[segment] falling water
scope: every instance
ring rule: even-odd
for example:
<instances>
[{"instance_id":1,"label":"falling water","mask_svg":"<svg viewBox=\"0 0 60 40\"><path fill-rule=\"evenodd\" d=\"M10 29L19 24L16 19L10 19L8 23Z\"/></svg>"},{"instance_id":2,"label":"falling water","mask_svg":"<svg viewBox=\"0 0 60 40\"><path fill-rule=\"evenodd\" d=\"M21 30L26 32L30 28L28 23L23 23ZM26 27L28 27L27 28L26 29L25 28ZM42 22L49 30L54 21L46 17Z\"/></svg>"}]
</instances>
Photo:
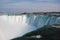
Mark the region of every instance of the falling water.
<instances>
[{"instance_id":1,"label":"falling water","mask_svg":"<svg viewBox=\"0 0 60 40\"><path fill-rule=\"evenodd\" d=\"M56 16L44 15L27 15L27 19L26 20L29 25L32 25L39 28L44 26L45 25L49 24L47 25L51 24L50 25L54 24L57 18Z\"/></svg>"},{"instance_id":2,"label":"falling water","mask_svg":"<svg viewBox=\"0 0 60 40\"><path fill-rule=\"evenodd\" d=\"M21 36L27 33L35 30L44 26L44 25L51 24L49 25L56 23L57 22L58 24L57 19L59 22L60 18L58 20L56 16L44 15L34 15L30 14L32 15L21 15L17 16L19 15L15 16L17 15L12 16L10 15L11 16L5 15L0 16L0 20L1 18L0 23L0 29L1 27L3 31L4 29L5 35L8 39L10 39L16 37ZM2 35L3 35L3 34L2 33Z\"/></svg>"},{"instance_id":3,"label":"falling water","mask_svg":"<svg viewBox=\"0 0 60 40\"><path fill-rule=\"evenodd\" d=\"M37 27L41 26L40 27L42 26L40 25L42 25L46 24L44 25L49 24L54 24L57 18L56 16L52 16L46 15L47 16L43 15L38 15L40 16L36 15L24 15L14 16L2 15L4 16L0 16L0 17L4 18L2 19L12 24L17 23L25 23L29 25L33 25ZM59 19L58 18L58 20L59 20Z\"/></svg>"}]
</instances>

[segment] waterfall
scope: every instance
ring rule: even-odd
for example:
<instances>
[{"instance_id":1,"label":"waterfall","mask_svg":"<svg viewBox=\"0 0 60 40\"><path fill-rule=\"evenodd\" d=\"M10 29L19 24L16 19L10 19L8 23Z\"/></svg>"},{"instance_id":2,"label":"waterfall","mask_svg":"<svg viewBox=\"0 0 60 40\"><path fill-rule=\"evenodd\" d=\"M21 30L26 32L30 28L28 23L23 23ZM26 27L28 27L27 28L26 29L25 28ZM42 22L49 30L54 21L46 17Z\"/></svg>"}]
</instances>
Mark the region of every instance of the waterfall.
<instances>
[{"instance_id":1,"label":"waterfall","mask_svg":"<svg viewBox=\"0 0 60 40\"><path fill-rule=\"evenodd\" d=\"M40 16L36 15L35 16L33 15L27 15L27 19L26 20L29 25L33 25L33 26L41 28L39 27L44 27L42 26L49 24L47 25L51 24L50 25L55 23L55 22L57 18L56 16L44 15L38 15Z\"/></svg>"},{"instance_id":2,"label":"waterfall","mask_svg":"<svg viewBox=\"0 0 60 40\"><path fill-rule=\"evenodd\" d=\"M1 32L0 35L2 35L5 38L6 38L6 40L8 39L11 39L16 37L21 36L25 34L34 30L38 29L33 26L29 25L28 23L26 23L27 18L26 15L19 15L19 16L15 16L15 15L14 16L2 15L0 16L0 28L1 28L0 31ZM3 29L1 30L1 29ZM1 31L2 31L2 32Z\"/></svg>"},{"instance_id":3,"label":"waterfall","mask_svg":"<svg viewBox=\"0 0 60 40\"><path fill-rule=\"evenodd\" d=\"M0 29L1 27L0 31L1 29L5 32L2 33L6 33L4 35L9 39L16 37L21 36L27 33L35 30L44 26L45 25L50 24L54 24L54 23L58 22L55 20L59 20L60 20L60 19L56 19L58 18L56 16L44 15L35 15L29 14L31 15L15 15L13 16L9 15L11 16L5 15L0 16L0 20L1 18L0 23ZM55 22L55 21L56 21L56 22Z\"/></svg>"},{"instance_id":4,"label":"waterfall","mask_svg":"<svg viewBox=\"0 0 60 40\"><path fill-rule=\"evenodd\" d=\"M50 16L39 15L41 16L37 16L34 22L34 25L37 27L41 27L45 25L47 20L49 17Z\"/></svg>"},{"instance_id":5,"label":"waterfall","mask_svg":"<svg viewBox=\"0 0 60 40\"><path fill-rule=\"evenodd\" d=\"M32 25L34 21L34 15L26 15L26 23L27 23Z\"/></svg>"},{"instance_id":6,"label":"waterfall","mask_svg":"<svg viewBox=\"0 0 60 40\"><path fill-rule=\"evenodd\" d=\"M47 23L51 25L56 23L55 22L57 18L56 16L52 16L50 19L49 23Z\"/></svg>"},{"instance_id":7,"label":"waterfall","mask_svg":"<svg viewBox=\"0 0 60 40\"><path fill-rule=\"evenodd\" d=\"M30 14L32 15L24 15L14 16L10 16L4 15L3 18L6 22L7 21L12 24L17 23L25 23L29 25L32 25L36 27L41 27L43 25L50 24L54 24L56 20L57 19L58 21L57 17L56 16L52 16L46 15L47 16L43 15L34 15Z\"/></svg>"},{"instance_id":8,"label":"waterfall","mask_svg":"<svg viewBox=\"0 0 60 40\"><path fill-rule=\"evenodd\" d=\"M60 23L60 17L57 17L55 24L56 23Z\"/></svg>"}]
</instances>

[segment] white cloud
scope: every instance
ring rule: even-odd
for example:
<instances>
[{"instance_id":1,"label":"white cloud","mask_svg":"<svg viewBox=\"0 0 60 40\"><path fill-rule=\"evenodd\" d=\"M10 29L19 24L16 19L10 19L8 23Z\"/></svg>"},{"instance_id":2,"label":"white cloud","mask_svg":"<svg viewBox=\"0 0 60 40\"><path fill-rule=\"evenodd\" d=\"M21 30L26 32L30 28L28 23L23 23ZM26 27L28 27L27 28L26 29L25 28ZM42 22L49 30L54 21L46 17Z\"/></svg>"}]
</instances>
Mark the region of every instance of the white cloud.
<instances>
[{"instance_id":1,"label":"white cloud","mask_svg":"<svg viewBox=\"0 0 60 40\"><path fill-rule=\"evenodd\" d=\"M38 11L60 11L60 4L56 4L48 3L49 4L45 3L38 3L26 2L18 2L20 3L15 3L6 5L2 8L11 8L23 10L27 12L31 12Z\"/></svg>"}]
</instances>

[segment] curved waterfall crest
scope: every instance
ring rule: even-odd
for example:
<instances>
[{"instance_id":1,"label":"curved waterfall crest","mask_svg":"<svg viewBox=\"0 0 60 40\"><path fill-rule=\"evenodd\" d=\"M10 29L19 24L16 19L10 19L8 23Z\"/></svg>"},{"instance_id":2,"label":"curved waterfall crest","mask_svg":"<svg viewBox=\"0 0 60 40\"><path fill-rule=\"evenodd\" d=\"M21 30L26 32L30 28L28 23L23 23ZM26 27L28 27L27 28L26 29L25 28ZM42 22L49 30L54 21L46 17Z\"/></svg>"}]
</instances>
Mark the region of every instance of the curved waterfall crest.
<instances>
[{"instance_id":1,"label":"curved waterfall crest","mask_svg":"<svg viewBox=\"0 0 60 40\"><path fill-rule=\"evenodd\" d=\"M40 27L43 25L50 24L54 24L57 19L57 17L56 16L44 15L38 15L40 16L36 15L19 15L15 16L17 15L12 16L10 15L11 16L6 15L2 15L4 16L1 16L4 20L12 24L17 23L24 23L30 25L32 25L37 27L41 26Z\"/></svg>"}]
</instances>

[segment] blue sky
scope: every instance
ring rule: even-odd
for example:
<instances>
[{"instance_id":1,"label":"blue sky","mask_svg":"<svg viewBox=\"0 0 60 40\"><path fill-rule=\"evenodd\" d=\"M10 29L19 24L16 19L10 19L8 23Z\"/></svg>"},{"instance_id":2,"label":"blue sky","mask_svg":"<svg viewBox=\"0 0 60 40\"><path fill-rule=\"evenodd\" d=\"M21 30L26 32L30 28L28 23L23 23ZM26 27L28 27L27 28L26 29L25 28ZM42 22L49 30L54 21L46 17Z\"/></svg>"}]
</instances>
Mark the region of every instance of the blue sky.
<instances>
[{"instance_id":1,"label":"blue sky","mask_svg":"<svg viewBox=\"0 0 60 40\"><path fill-rule=\"evenodd\" d=\"M54 12L59 11L60 11L60 0L0 0L0 11L9 12L43 12L48 11L48 12L52 11L56 11Z\"/></svg>"}]
</instances>

